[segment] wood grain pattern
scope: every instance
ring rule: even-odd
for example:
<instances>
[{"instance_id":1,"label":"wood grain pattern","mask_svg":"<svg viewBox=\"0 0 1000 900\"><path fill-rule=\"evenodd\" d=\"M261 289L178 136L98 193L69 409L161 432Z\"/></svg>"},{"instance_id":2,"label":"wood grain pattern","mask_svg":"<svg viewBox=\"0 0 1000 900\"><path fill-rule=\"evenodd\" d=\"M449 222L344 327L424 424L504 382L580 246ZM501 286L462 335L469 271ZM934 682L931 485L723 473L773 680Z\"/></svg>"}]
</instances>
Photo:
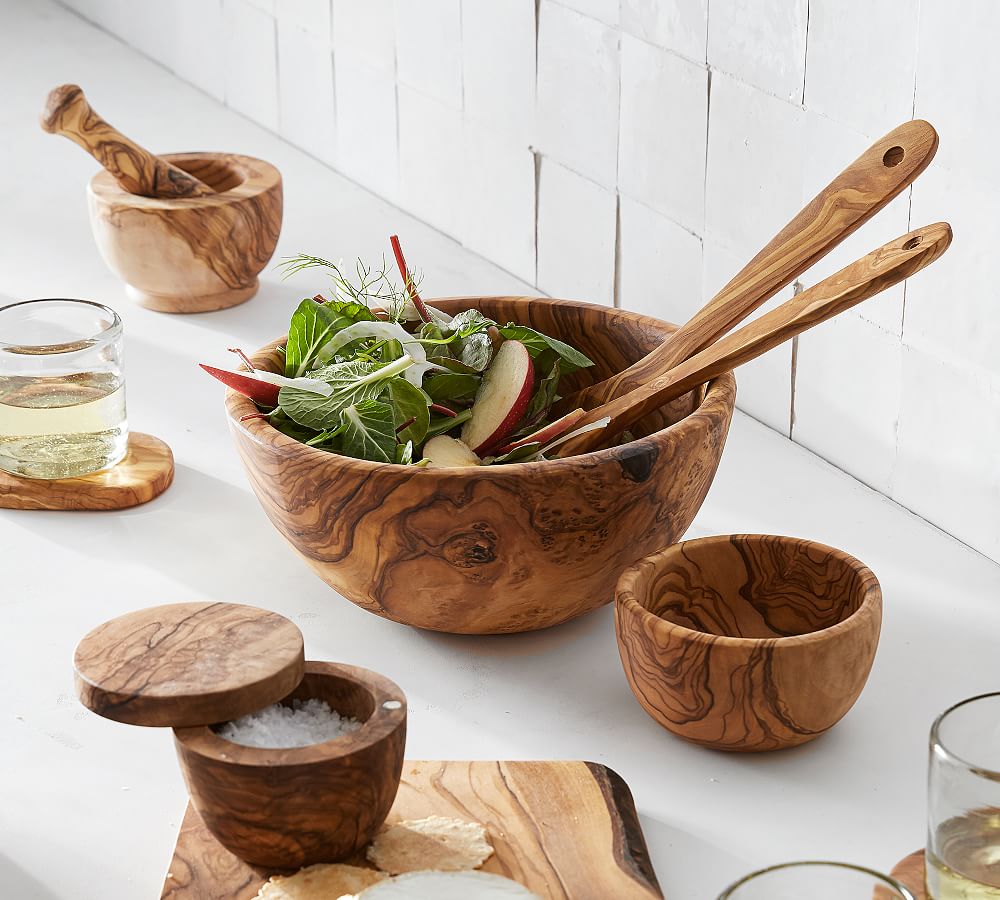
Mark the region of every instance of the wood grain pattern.
<instances>
[{"instance_id":1,"label":"wood grain pattern","mask_svg":"<svg viewBox=\"0 0 1000 900\"><path fill-rule=\"evenodd\" d=\"M872 145L801 210L719 293L659 348L625 370L562 401L559 410L564 412L581 406L590 409L634 389L706 347L741 322L770 297L809 268L887 204L918 177L931 162L938 147L938 135L930 124L919 119L898 126Z\"/></svg>"},{"instance_id":2,"label":"wood grain pattern","mask_svg":"<svg viewBox=\"0 0 1000 900\"><path fill-rule=\"evenodd\" d=\"M83 476L60 479L37 479L21 477L0 470L0 508L34 510L117 510L141 505L162 494L173 482L174 468L172 452L166 444L156 437L138 432L130 432L127 452L120 462L107 470Z\"/></svg>"},{"instance_id":3,"label":"wood grain pattern","mask_svg":"<svg viewBox=\"0 0 1000 900\"><path fill-rule=\"evenodd\" d=\"M622 575L616 595L616 632L623 665L634 694L648 714L666 729L690 741L718 749L742 751L773 750L804 743L825 732L844 716L862 691L874 659L881 623L881 591L873 572L848 554L810 541L775 536L733 535L686 541L643 560Z\"/></svg>"},{"instance_id":4,"label":"wood grain pattern","mask_svg":"<svg viewBox=\"0 0 1000 900\"><path fill-rule=\"evenodd\" d=\"M918 850L901 860L891 871L891 876L908 888L914 895L915 900L929 900L925 885L925 855L924 850Z\"/></svg>"},{"instance_id":5,"label":"wood grain pattern","mask_svg":"<svg viewBox=\"0 0 1000 900\"><path fill-rule=\"evenodd\" d=\"M214 189L188 172L153 154L114 128L93 110L80 87L73 84L64 84L50 91L41 119L42 128L51 133L61 134L78 144L97 160L126 192L149 197L176 198L207 196L215 193Z\"/></svg>"},{"instance_id":6,"label":"wood grain pattern","mask_svg":"<svg viewBox=\"0 0 1000 900\"><path fill-rule=\"evenodd\" d=\"M703 398L701 390L651 413L637 426L638 440L620 447L573 459L476 469L414 469L347 458L308 447L280 433L263 420L239 421L257 407L231 390L226 397L231 429L254 491L273 524L328 584L367 611L414 626L453 633L501 633L526 631L559 624L611 601L618 574L638 558L677 540L690 525L708 490L721 457L735 401L735 380L728 372L712 382ZM673 329L666 323L625 311L576 302L536 298L484 297L433 301L450 313L474 306L500 322L517 321L569 341L599 363L595 370L573 373L576 385L600 378L648 352ZM277 341L253 357L256 365L276 372L283 364ZM697 410L684 418L697 398Z\"/></svg>"},{"instance_id":7,"label":"wood grain pattern","mask_svg":"<svg viewBox=\"0 0 1000 900\"><path fill-rule=\"evenodd\" d=\"M652 900L663 897L651 865L630 792L619 776L604 765L572 761L536 762L447 762L407 760L398 794L387 821L391 822L440 815L484 822L496 852L481 868L515 879L547 900L585 900L591 898L622 900ZM247 865L221 847L189 806L165 883L161 900L252 900L263 881L275 871ZM351 862L369 866L362 854Z\"/></svg>"},{"instance_id":8,"label":"wood grain pattern","mask_svg":"<svg viewBox=\"0 0 1000 900\"><path fill-rule=\"evenodd\" d=\"M284 698L299 684L304 672L303 639L300 631L292 622L276 613L254 607L227 603L178 603L142 609L108 621L89 632L75 649L74 664L77 693L82 703L96 713L119 722L152 726L186 726L221 722L247 714Z\"/></svg>"},{"instance_id":9,"label":"wood grain pattern","mask_svg":"<svg viewBox=\"0 0 1000 900\"><path fill-rule=\"evenodd\" d=\"M175 728L175 745L193 805L217 841L241 859L255 865L294 868L314 863L340 861L366 845L384 821L397 792L403 762L406 728L406 701L399 687L379 674L357 667L320 662L307 662L302 681L285 700L318 698L327 702L333 710L364 721L361 728L336 740L290 749L265 749L237 745L222 738L209 727Z\"/></svg>"},{"instance_id":10,"label":"wood grain pattern","mask_svg":"<svg viewBox=\"0 0 1000 900\"><path fill-rule=\"evenodd\" d=\"M98 173L89 184L88 197L91 225L100 253L111 270L126 282L131 297L148 308L164 312L201 312L225 308L244 302L257 292L259 274L273 254L281 227L283 202L281 175L273 165L246 155L217 153L168 154L167 159L213 186L218 192L208 196L173 200L135 196L123 190L106 171Z\"/></svg>"},{"instance_id":11,"label":"wood grain pattern","mask_svg":"<svg viewBox=\"0 0 1000 900\"><path fill-rule=\"evenodd\" d=\"M648 413L724 372L750 361L782 343L901 282L932 263L946 251L953 238L948 223L937 223L910 232L882 246L794 297L769 312L635 389L587 412L577 423L577 428L609 415L612 420L605 429L592 431L566 442L559 451L562 457L595 450L611 441Z\"/></svg>"}]
</instances>

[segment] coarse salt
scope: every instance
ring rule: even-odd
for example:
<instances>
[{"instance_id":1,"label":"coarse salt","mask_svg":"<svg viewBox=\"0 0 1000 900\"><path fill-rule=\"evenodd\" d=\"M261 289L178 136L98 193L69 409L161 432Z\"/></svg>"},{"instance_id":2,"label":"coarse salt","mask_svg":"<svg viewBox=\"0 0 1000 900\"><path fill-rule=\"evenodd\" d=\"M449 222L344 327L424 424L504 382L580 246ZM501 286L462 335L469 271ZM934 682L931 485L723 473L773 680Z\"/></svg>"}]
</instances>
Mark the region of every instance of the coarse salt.
<instances>
[{"instance_id":1,"label":"coarse salt","mask_svg":"<svg viewBox=\"0 0 1000 900\"><path fill-rule=\"evenodd\" d=\"M349 734L360 728L362 723L356 719L339 714L324 701L318 699L292 700L291 705L275 704L216 727L215 731L220 737L237 744L259 748L278 749L300 747L332 740Z\"/></svg>"}]
</instances>

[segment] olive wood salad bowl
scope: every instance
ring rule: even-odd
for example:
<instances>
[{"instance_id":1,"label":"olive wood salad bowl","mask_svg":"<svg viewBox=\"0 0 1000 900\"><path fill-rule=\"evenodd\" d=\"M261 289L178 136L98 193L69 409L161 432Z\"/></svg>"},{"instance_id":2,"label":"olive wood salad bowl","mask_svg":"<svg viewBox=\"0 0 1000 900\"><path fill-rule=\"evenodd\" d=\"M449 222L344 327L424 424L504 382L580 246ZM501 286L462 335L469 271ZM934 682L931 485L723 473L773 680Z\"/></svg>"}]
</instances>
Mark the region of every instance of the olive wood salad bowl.
<instances>
[{"instance_id":1,"label":"olive wood salad bowl","mask_svg":"<svg viewBox=\"0 0 1000 900\"><path fill-rule=\"evenodd\" d=\"M306 662L304 678L282 703L297 699L321 699L341 714L363 721L359 730L326 742L285 749L271 749L239 745L220 736L211 725L174 728L175 746L191 800L208 828L222 845L249 863L268 867L289 868L344 859L369 843L386 817L397 794L403 762L406 727L406 701L401 689L385 677L357 667L321 662Z\"/></svg>"},{"instance_id":2,"label":"olive wood salad bowl","mask_svg":"<svg viewBox=\"0 0 1000 900\"><path fill-rule=\"evenodd\" d=\"M731 372L645 417L634 431L638 439L617 447L563 459L478 468L423 469L348 458L301 444L261 419L239 420L258 411L252 401L230 389L226 402L232 433L253 489L272 523L324 581L356 604L379 615L411 626L452 633L505 633L529 631L562 623L611 601L619 574L636 560L678 540L690 526L709 489L721 457L735 403L736 381ZM575 301L520 297L465 297L428 301L450 314L474 307L496 321L521 323L570 343L596 363L567 377L563 389L578 389L623 370L659 345L676 326L632 312ZM280 373L283 367L282 338L259 351L252 359L256 367Z\"/></svg>"}]
</instances>

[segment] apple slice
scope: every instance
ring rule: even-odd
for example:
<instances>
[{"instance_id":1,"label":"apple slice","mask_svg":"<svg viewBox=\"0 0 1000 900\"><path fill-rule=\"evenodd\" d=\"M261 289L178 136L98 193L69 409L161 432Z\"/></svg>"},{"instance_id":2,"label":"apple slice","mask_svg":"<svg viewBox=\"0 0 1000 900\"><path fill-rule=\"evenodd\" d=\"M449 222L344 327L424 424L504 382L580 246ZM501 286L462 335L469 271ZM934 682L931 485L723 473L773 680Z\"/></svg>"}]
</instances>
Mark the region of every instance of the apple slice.
<instances>
[{"instance_id":1,"label":"apple slice","mask_svg":"<svg viewBox=\"0 0 1000 900\"><path fill-rule=\"evenodd\" d=\"M544 444L567 432L579 422L585 414L585 409L578 408L549 424L526 436L497 449L490 455L502 456L526 444L536 442Z\"/></svg>"},{"instance_id":2,"label":"apple slice","mask_svg":"<svg viewBox=\"0 0 1000 900\"><path fill-rule=\"evenodd\" d=\"M202 369L232 389L263 406L277 406L280 387L275 384L271 384L256 377L251 373L239 373L221 369L204 364L199 364Z\"/></svg>"},{"instance_id":3,"label":"apple slice","mask_svg":"<svg viewBox=\"0 0 1000 900\"><path fill-rule=\"evenodd\" d=\"M445 468L471 466L477 466L481 464L479 457L462 441L446 435L438 435L427 441L423 449L423 458L429 460L427 468Z\"/></svg>"},{"instance_id":4,"label":"apple slice","mask_svg":"<svg viewBox=\"0 0 1000 900\"><path fill-rule=\"evenodd\" d=\"M534 384L534 372L531 357L525 345L521 341L509 340L501 345L483 378L471 409L472 415L462 429L462 440L478 454L491 445L497 445L515 430L523 418L530 403Z\"/></svg>"}]
</instances>

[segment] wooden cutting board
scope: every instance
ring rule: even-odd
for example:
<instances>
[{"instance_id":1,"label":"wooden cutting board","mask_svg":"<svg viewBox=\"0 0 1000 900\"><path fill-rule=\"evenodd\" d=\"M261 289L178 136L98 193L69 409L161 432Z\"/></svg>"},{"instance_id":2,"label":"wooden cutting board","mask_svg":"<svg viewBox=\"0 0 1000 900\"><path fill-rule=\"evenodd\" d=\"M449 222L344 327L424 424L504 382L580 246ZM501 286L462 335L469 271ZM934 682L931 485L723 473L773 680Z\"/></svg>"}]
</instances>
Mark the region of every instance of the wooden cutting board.
<instances>
[{"instance_id":1,"label":"wooden cutting board","mask_svg":"<svg viewBox=\"0 0 1000 900\"><path fill-rule=\"evenodd\" d=\"M620 776L601 764L574 761L524 762L472 761L405 761L401 785L387 822L441 815L481 822L486 826L496 853L484 865L482 870L502 874L523 884L547 900L585 900L598 897L619 900L655 900L662 897L649 857L630 791ZM189 804L160 900L251 900L272 872L249 866L218 844Z\"/></svg>"}]
</instances>

